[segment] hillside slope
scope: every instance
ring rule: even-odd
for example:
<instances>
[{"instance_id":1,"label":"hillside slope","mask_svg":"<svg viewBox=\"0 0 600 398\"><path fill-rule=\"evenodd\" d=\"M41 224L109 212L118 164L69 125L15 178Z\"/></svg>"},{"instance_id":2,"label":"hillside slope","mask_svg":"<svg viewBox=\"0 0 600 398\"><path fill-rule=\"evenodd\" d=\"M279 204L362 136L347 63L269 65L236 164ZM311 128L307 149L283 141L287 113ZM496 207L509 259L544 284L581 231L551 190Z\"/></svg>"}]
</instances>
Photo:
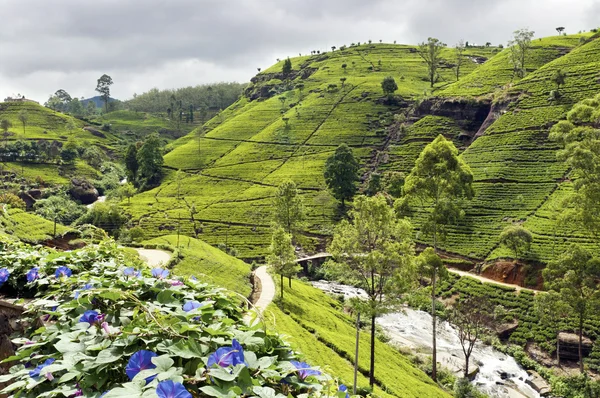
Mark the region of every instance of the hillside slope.
<instances>
[{"instance_id":1,"label":"hillside slope","mask_svg":"<svg viewBox=\"0 0 600 398\"><path fill-rule=\"evenodd\" d=\"M449 251L480 259L489 258L497 246L499 231L510 221L524 220L539 208L556 187L566 170L555 158L555 145L547 141L548 128L568 111L574 102L599 91L598 41L586 34L536 39L527 64L528 75L520 81L513 77L506 50L491 48L468 48L460 81L454 83L452 49L443 50L445 62L433 92L426 80L426 67L413 46L382 44L361 45L319 55L292 58L293 70L287 82L280 73L282 62L258 74L239 100L205 125L173 143L172 150L164 157L167 170L184 170L180 183L170 171L160 187L136 196L130 208L136 221L153 236L180 226L184 234L197 235L211 244L224 243L236 248L242 258L262 257L269 242L268 217L275 187L287 178L294 180L300 188L308 214L306 233L313 237L329 236L336 204L326 192L323 177L324 162L340 143L346 142L360 159L366 177L372 172L391 170L409 172L422 148L440 132L452 139L462 150L475 175L477 195L468 208L466 221L451 233L445 247ZM555 87L549 78L558 67L568 73L561 100L548 101L549 91ZM380 86L382 79L390 74L398 83L397 100L391 103L385 99ZM547 259L548 248L541 238L534 246L534 258ZM394 118L398 113L407 119L403 127ZM177 200L177 184L184 199ZM193 217L189 210L193 205L197 212Z\"/></svg>"}]
</instances>

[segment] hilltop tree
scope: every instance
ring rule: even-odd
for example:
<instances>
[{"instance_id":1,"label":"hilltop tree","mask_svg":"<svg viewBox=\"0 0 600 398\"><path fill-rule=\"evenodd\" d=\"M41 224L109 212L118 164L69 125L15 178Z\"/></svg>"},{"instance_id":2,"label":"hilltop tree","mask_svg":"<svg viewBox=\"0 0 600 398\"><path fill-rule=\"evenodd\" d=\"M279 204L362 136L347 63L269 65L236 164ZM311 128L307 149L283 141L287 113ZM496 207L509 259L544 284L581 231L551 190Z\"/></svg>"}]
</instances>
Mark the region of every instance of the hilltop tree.
<instances>
[{"instance_id":1,"label":"hilltop tree","mask_svg":"<svg viewBox=\"0 0 600 398\"><path fill-rule=\"evenodd\" d=\"M430 37L427 42L420 43L417 49L417 52L426 63L428 71L428 75L431 87L433 87L437 79L437 71L439 67L441 59L441 53L446 44L442 43L439 39Z\"/></svg>"},{"instance_id":2,"label":"hilltop tree","mask_svg":"<svg viewBox=\"0 0 600 398\"><path fill-rule=\"evenodd\" d=\"M341 201L343 208L345 205L345 201L351 199L357 191L356 183L359 179L358 173L359 165L351 149L346 144L342 144L336 148L335 153L326 160L324 175L328 187L332 192L333 196L337 199Z\"/></svg>"},{"instance_id":3,"label":"hilltop tree","mask_svg":"<svg viewBox=\"0 0 600 398\"><path fill-rule=\"evenodd\" d=\"M557 69L552 76L552 82L556 84L557 88L557 92L559 91L561 86L565 84L566 78L567 76L565 72L561 69Z\"/></svg>"},{"instance_id":4,"label":"hilltop tree","mask_svg":"<svg viewBox=\"0 0 600 398\"><path fill-rule=\"evenodd\" d=\"M39 215L47 219L53 221L53 237L56 237L57 223L71 223L85 213L85 207L79 205L65 196L59 195L53 195L48 198L37 201L35 205L35 212Z\"/></svg>"},{"instance_id":5,"label":"hilltop tree","mask_svg":"<svg viewBox=\"0 0 600 398\"><path fill-rule=\"evenodd\" d=\"M485 331L493 324L493 320L491 316L491 306L486 296L474 297L462 298L456 303L450 312L449 319L450 323L454 325L458 332L459 339L465 359L464 377L468 379L469 373L469 360L476 342L481 338Z\"/></svg>"},{"instance_id":6,"label":"hilltop tree","mask_svg":"<svg viewBox=\"0 0 600 398\"><path fill-rule=\"evenodd\" d=\"M600 258L595 257L587 250L577 245L573 244L562 254L556 260L549 262L543 273L546 288L559 294L563 302L569 305L577 320L577 327L579 339L579 358L580 372L584 373L583 355L582 351L583 329L585 321L600 308L600 293L597 282L600 278Z\"/></svg>"},{"instance_id":7,"label":"hilltop tree","mask_svg":"<svg viewBox=\"0 0 600 398\"><path fill-rule=\"evenodd\" d=\"M21 122L23 126L23 134L25 137L26 131L26 125L29 119L29 116L27 111L23 109L19 111L18 117Z\"/></svg>"},{"instance_id":8,"label":"hilltop tree","mask_svg":"<svg viewBox=\"0 0 600 398\"><path fill-rule=\"evenodd\" d=\"M132 143L127 148L124 158L125 165L127 178L129 182L135 183L137 176L138 169L139 167L137 157L138 149L136 144Z\"/></svg>"},{"instance_id":9,"label":"hilltop tree","mask_svg":"<svg viewBox=\"0 0 600 398\"><path fill-rule=\"evenodd\" d=\"M273 201L273 221L282 227L287 233L293 236L297 233L305 217L304 207L302 202L302 198L298 195L298 191L296 185L293 181L289 180L279 185Z\"/></svg>"},{"instance_id":10,"label":"hilltop tree","mask_svg":"<svg viewBox=\"0 0 600 398\"><path fill-rule=\"evenodd\" d=\"M464 57L463 56L465 49L465 44L463 40L461 39L456 45L454 49L455 57L455 63L456 61L455 68L456 79L458 82L460 75L460 70L464 61Z\"/></svg>"},{"instance_id":11,"label":"hilltop tree","mask_svg":"<svg viewBox=\"0 0 600 398\"><path fill-rule=\"evenodd\" d=\"M138 170L137 171L137 178L138 186L142 189L156 185L159 183L162 176L162 166L164 162L161 149L160 140L157 132L150 135L139 149L137 155Z\"/></svg>"},{"instance_id":12,"label":"hilltop tree","mask_svg":"<svg viewBox=\"0 0 600 398\"><path fill-rule=\"evenodd\" d=\"M543 294L538 294L534 296L535 310L540 323L545 330L553 331L556 337L556 355L557 363L560 367L559 338L562 322L571 315L571 310L568 305L562 299L561 295L554 291Z\"/></svg>"},{"instance_id":13,"label":"hilltop tree","mask_svg":"<svg viewBox=\"0 0 600 398\"><path fill-rule=\"evenodd\" d=\"M136 190L133 184L129 182L122 184L116 189L116 193L117 197L121 200L126 199L128 200L128 204L130 204L130 199L135 195L136 191Z\"/></svg>"},{"instance_id":14,"label":"hilltop tree","mask_svg":"<svg viewBox=\"0 0 600 398\"><path fill-rule=\"evenodd\" d=\"M426 214L421 229L425 234L431 236L433 248L437 251L438 241L445 238L447 231L446 227L455 223L465 214L460 205L463 198L471 199L474 193L472 186L473 176L469 167L458 155L458 151L452 142L439 135L435 140L426 146L419 156L412 171L405 180L404 189L404 197L396 203L401 208L406 207L411 199L419 199ZM435 359L436 352L435 347L436 334L434 332L433 337L434 356L432 377L435 381L437 367ZM432 273L432 286L435 291L436 273ZM433 315L433 326L435 331L435 311Z\"/></svg>"},{"instance_id":15,"label":"hilltop tree","mask_svg":"<svg viewBox=\"0 0 600 398\"><path fill-rule=\"evenodd\" d=\"M87 104L86 109L86 113L88 116L92 116L96 114L96 103L95 105L94 101L88 101Z\"/></svg>"},{"instance_id":16,"label":"hilltop tree","mask_svg":"<svg viewBox=\"0 0 600 398\"><path fill-rule=\"evenodd\" d=\"M274 272L280 276L281 300L281 304L283 307L284 291L284 277L288 277L290 289L291 287L291 279L295 273L299 271L299 265L295 262L296 258L294 248L292 244L292 238L290 234L286 233L282 227L278 226L273 230L271 245L269 249L269 254L267 258L267 262L272 268Z\"/></svg>"},{"instance_id":17,"label":"hilltop tree","mask_svg":"<svg viewBox=\"0 0 600 398\"><path fill-rule=\"evenodd\" d=\"M384 93L388 96L388 99L391 99L394 93L394 92L398 90L398 87L393 77L392 76L388 76L383 79L383 80L381 84L382 89Z\"/></svg>"},{"instance_id":18,"label":"hilltop tree","mask_svg":"<svg viewBox=\"0 0 600 398\"><path fill-rule=\"evenodd\" d=\"M564 32L565 28L566 27L559 26L561 27L557 27L556 30L560 36L563 32Z\"/></svg>"},{"instance_id":19,"label":"hilltop tree","mask_svg":"<svg viewBox=\"0 0 600 398\"><path fill-rule=\"evenodd\" d=\"M516 75L521 78L525 76L525 65L527 57L531 48L531 42L535 32L525 29L521 29L513 32L513 39L509 41L510 53L510 60L513 67L513 76Z\"/></svg>"},{"instance_id":20,"label":"hilltop tree","mask_svg":"<svg viewBox=\"0 0 600 398\"><path fill-rule=\"evenodd\" d=\"M414 246L412 240L412 227L407 220L398 218L382 194L371 197L360 196L356 198L353 209L350 213L351 222L345 219L336 227L333 239L328 249L336 261L329 264L330 269L335 273L351 276L359 282L368 295L367 314L371 319L370 385L373 386L375 379L375 348L376 318L392 309L398 302L400 295L409 289L414 279Z\"/></svg>"},{"instance_id":21,"label":"hilltop tree","mask_svg":"<svg viewBox=\"0 0 600 398\"><path fill-rule=\"evenodd\" d=\"M84 110L83 106L81 102L78 98L73 98L73 100L69 103L68 108L68 112L76 116L82 116L84 112Z\"/></svg>"},{"instance_id":22,"label":"hilltop tree","mask_svg":"<svg viewBox=\"0 0 600 398\"><path fill-rule=\"evenodd\" d=\"M531 232L519 225L510 225L505 227L500 236L500 243L508 248L513 252L515 261L514 268L514 279L517 275L518 265L517 261L520 257L522 255L526 253L530 250L531 243L533 239Z\"/></svg>"},{"instance_id":23,"label":"hilltop tree","mask_svg":"<svg viewBox=\"0 0 600 398\"><path fill-rule=\"evenodd\" d=\"M110 87L113 83L112 79L108 74L103 74L97 81L97 86L95 91L99 92L101 97L105 104L105 111L108 112L108 105L110 98Z\"/></svg>"},{"instance_id":24,"label":"hilltop tree","mask_svg":"<svg viewBox=\"0 0 600 398\"><path fill-rule=\"evenodd\" d=\"M60 89L55 92L55 96L60 100L62 110L65 110L70 102L72 101L72 97L64 89Z\"/></svg>"},{"instance_id":25,"label":"hilltop tree","mask_svg":"<svg viewBox=\"0 0 600 398\"><path fill-rule=\"evenodd\" d=\"M287 78L292 71L292 63L289 57L284 61L282 69L282 73L285 78Z\"/></svg>"}]
</instances>

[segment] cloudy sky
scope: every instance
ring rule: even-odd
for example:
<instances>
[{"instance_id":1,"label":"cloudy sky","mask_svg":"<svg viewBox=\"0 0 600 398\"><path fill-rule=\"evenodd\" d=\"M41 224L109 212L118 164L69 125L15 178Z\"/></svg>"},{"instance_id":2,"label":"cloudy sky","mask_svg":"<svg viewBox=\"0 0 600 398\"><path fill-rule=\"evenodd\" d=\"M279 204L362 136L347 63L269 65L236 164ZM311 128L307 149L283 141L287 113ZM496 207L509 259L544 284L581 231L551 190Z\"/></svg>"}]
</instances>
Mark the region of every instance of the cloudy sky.
<instances>
[{"instance_id":1,"label":"cloudy sky","mask_svg":"<svg viewBox=\"0 0 600 398\"><path fill-rule=\"evenodd\" d=\"M64 88L73 96L93 97L97 78L106 73L113 77L112 95L123 100L154 87L171 88L220 81L248 81L256 72L257 67L267 68L279 58L371 39L402 43L417 43L432 35L451 45L461 39L477 43L506 43L515 29L525 27L535 31L537 37L555 34L554 27L565 26L568 33L600 26L600 0L0 0L3 19L0 31L0 98L19 93L41 102L58 89Z\"/></svg>"}]
</instances>

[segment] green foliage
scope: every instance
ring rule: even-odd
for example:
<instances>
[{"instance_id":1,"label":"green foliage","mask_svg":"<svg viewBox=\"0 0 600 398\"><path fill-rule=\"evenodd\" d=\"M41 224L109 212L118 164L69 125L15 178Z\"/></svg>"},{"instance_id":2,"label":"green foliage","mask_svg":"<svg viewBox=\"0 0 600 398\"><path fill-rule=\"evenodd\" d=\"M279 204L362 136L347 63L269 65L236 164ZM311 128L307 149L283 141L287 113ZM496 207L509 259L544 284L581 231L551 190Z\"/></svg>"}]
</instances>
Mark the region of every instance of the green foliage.
<instances>
[{"instance_id":1,"label":"green foliage","mask_svg":"<svg viewBox=\"0 0 600 398\"><path fill-rule=\"evenodd\" d=\"M381 86L383 91L388 97L392 96L394 92L398 90L398 86L392 76L386 76L381 83Z\"/></svg>"},{"instance_id":2,"label":"green foliage","mask_svg":"<svg viewBox=\"0 0 600 398\"><path fill-rule=\"evenodd\" d=\"M85 206L82 206L71 200L65 196L57 195L53 195L46 199L39 200L35 204L35 212L39 215L54 222L54 229L57 223L64 224L71 224L86 212ZM53 235L57 235L55 231Z\"/></svg>"},{"instance_id":3,"label":"green foliage","mask_svg":"<svg viewBox=\"0 0 600 398\"><path fill-rule=\"evenodd\" d=\"M107 397L138 397L155 395L158 384L168 379L183 385L194 394L221 397L254 394L258 396L297 395L308 391L322 397L337 397L337 386L331 377L320 373L303 378L291 361L299 359L279 337L259 328L250 328L244 324L238 296L190 278L156 278L140 262L132 262L113 244L109 243L72 253L62 253L47 262L39 253L27 248L3 248L4 254L28 260L9 264L10 278L21 279L33 266L37 267L38 278L28 284L29 288L38 290L40 298L29 303L28 319L32 325L38 317L46 315L56 320L35 331L32 327L25 336L14 341L20 347L13 359L20 362L26 360L38 366L50 358L55 361L43 367L41 377L30 377L31 369L19 364L14 366L9 374L1 378L2 382L10 382L3 392L24 395L79 395L97 397L108 391ZM209 365L208 358L220 348L235 346L239 341L243 363L230 366ZM127 377L125 369L132 356L142 348L156 354L149 365L144 366L132 381ZM55 277L55 272L61 264L67 264L73 273L71 277ZM127 267L141 268L140 275L126 273ZM201 304L198 308L186 311L185 305L191 302ZM91 321L91 314L101 319Z\"/></svg>"},{"instance_id":4,"label":"green foliage","mask_svg":"<svg viewBox=\"0 0 600 398\"><path fill-rule=\"evenodd\" d=\"M0 193L0 203L3 204L10 206L8 207L24 210L26 209L26 204L23 200L13 193L10 192Z\"/></svg>"},{"instance_id":5,"label":"green foliage","mask_svg":"<svg viewBox=\"0 0 600 398\"><path fill-rule=\"evenodd\" d=\"M358 175L359 165L351 149L346 144L342 144L336 148L334 155L327 158L325 165L324 177L328 187L332 192L334 197L342 202L343 206L345 201L351 199L357 191L356 183L358 180Z\"/></svg>"},{"instance_id":6,"label":"green foliage","mask_svg":"<svg viewBox=\"0 0 600 398\"><path fill-rule=\"evenodd\" d=\"M595 108L591 106L584 104L579 104L574 106L572 110L568 112L567 116L567 120L572 123L577 124L588 123L592 122L592 116L595 110Z\"/></svg>"},{"instance_id":7,"label":"green foliage","mask_svg":"<svg viewBox=\"0 0 600 398\"><path fill-rule=\"evenodd\" d=\"M97 81L97 85L95 90L100 94L102 98L105 103L105 110L108 114L109 109L110 91L110 87L113 83L112 78L104 73Z\"/></svg>"},{"instance_id":8,"label":"green foliage","mask_svg":"<svg viewBox=\"0 0 600 398\"><path fill-rule=\"evenodd\" d=\"M133 182L137 180L137 174L139 166L138 164L137 155L138 149L136 144L130 144L127 148L124 157L124 161L127 173L128 180Z\"/></svg>"},{"instance_id":9,"label":"green foliage","mask_svg":"<svg viewBox=\"0 0 600 398\"><path fill-rule=\"evenodd\" d=\"M521 254L522 255L529 251L533 238L531 232L519 225L510 225L505 228L500 235L500 243L514 252L515 259L519 259Z\"/></svg>"},{"instance_id":10,"label":"green foliage","mask_svg":"<svg viewBox=\"0 0 600 398\"><path fill-rule=\"evenodd\" d=\"M113 202L99 202L101 203L96 203L88 209L86 213L79 217L76 222L80 225L85 224L91 224L104 230L112 235L116 235L121 228L126 224L129 218L117 204Z\"/></svg>"},{"instance_id":11,"label":"green foliage","mask_svg":"<svg viewBox=\"0 0 600 398\"><path fill-rule=\"evenodd\" d=\"M280 184L273 200L273 218L274 222L282 227L289 234L294 235L299 231L305 218L305 213L302 199L299 195L296 185L293 181L289 180Z\"/></svg>"},{"instance_id":12,"label":"green foliage","mask_svg":"<svg viewBox=\"0 0 600 398\"><path fill-rule=\"evenodd\" d=\"M283 62L282 73L285 78L286 77L290 74L293 68L292 65L292 63L289 57Z\"/></svg>"},{"instance_id":13,"label":"green foliage","mask_svg":"<svg viewBox=\"0 0 600 398\"><path fill-rule=\"evenodd\" d=\"M142 190L159 184L162 174L163 157L162 153L160 140L157 134L151 134L142 145L139 149L136 156L138 166L136 183Z\"/></svg>"},{"instance_id":14,"label":"green foliage","mask_svg":"<svg viewBox=\"0 0 600 398\"><path fill-rule=\"evenodd\" d=\"M486 395L478 391L476 387L472 384L468 378L460 378L456 380L454 387L454 398L486 398Z\"/></svg>"},{"instance_id":15,"label":"green foliage","mask_svg":"<svg viewBox=\"0 0 600 398\"><path fill-rule=\"evenodd\" d=\"M295 262L296 258L295 252L293 247L291 234L287 233L280 225L274 228L267 262L274 272L280 276L281 280L280 290L282 301L284 296L284 289L283 280L284 276L289 278L291 283L291 279L299 271L299 265Z\"/></svg>"},{"instance_id":16,"label":"green foliage","mask_svg":"<svg viewBox=\"0 0 600 398\"><path fill-rule=\"evenodd\" d=\"M429 37L427 42L423 42L419 44L417 50L420 56L425 62L427 66L428 74L428 78L430 83L430 87L433 87L435 83L438 79L438 69L440 66L442 50L447 45L443 43L438 39Z\"/></svg>"},{"instance_id":17,"label":"green foliage","mask_svg":"<svg viewBox=\"0 0 600 398\"><path fill-rule=\"evenodd\" d=\"M552 76L552 81L556 84L557 90L558 91L559 91L561 86L565 84L567 75L561 69L557 69Z\"/></svg>"},{"instance_id":18,"label":"green foliage","mask_svg":"<svg viewBox=\"0 0 600 398\"><path fill-rule=\"evenodd\" d=\"M525 29L521 29L513 32L513 37L508 44L510 48L510 60L513 67L513 75L516 75L522 79L526 73L525 66L530 49L532 45L531 42L535 32Z\"/></svg>"}]
</instances>

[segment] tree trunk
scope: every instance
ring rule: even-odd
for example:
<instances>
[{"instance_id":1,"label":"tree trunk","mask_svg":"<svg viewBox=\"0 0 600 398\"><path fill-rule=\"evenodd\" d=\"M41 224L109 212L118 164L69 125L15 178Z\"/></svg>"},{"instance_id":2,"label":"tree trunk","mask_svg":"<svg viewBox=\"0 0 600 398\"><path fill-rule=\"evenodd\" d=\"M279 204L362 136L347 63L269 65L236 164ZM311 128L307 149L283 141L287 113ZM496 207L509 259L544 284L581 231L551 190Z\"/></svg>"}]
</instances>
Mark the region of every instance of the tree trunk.
<instances>
[{"instance_id":1,"label":"tree trunk","mask_svg":"<svg viewBox=\"0 0 600 398\"><path fill-rule=\"evenodd\" d=\"M371 339L370 356L370 363L369 384L373 388L375 380L374 376L375 364L375 333L376 319L375 315L371 315Z\"/></svg>"},{"instance_id":2,"label":"tree trunk","mask_svg":"<svg viewBox=\"0 0 600 398\"><path fill-rule=\"evenodd\" d=\"M437 361L436 338L436 316L435 295L436 275L436 271L434 267L432 274L432 297L431 295L432 301L432 337L433 335L432 344L432 379L437 382Z\"/></svg>"},{"instance_id":3,"label":"tree trunk","mask_svg":"<svg viewBox=\"0 0 600 398\"><path fill-rule=\"evenodd\" d=\"M288 277L289 287L291 290L292 286L292 277L290 277L292 276Z\"/></svg>"},{"instance_id":4,"label":"tree trunk","mask_svg":"<svg viewBox=\"0 0 600 398\"><path fill-rule=\"evenodd\" d=\"M580 371L583 375L584 371L584 368L582 350L582 341L583 321L583 314L580 314L579 325L579 345L578 349L579 353L579 363Z\"/></svg>"},{"instance_id":5,"label":"tree trunk","mask_svg":"<svg viewBox=\"0 0 600 398\"><path fill-rule=\"evenodd\" d=\"M467 378L468 378L469 372L469 365L470 353L469 355L465 355L465 364L464 377Z\"/></svg>"},{"instance_id":6,"label":"tree trunk","mask_svg":"<svg viewBox=\"0 0 600 398\"><path fill-rule=\"evenodd\" d=\"M281 281L281 297L282 303L283 305L284 291L284 278L283 274L280 275Z\"/></svg>"},{"instance_id":7,"label":"tree trunk","mask_svg":"<svg viewBox=\"0 0 600 398\"><path fill-rule=\"evenodd\" d=\"M556 350L557 364L560 368L560 359L559 348L560 348L559 333L560 333L557 329L557 333L556 337L557 341L556 346Z\"/></svg>"},{"instance_id":8,"label":"tree trunk","mask_svg":"<svg viewBox=\"0 0 600 398\"><path fill-rule=\"evenodd\" d=\"M353 395L356 395L357 385L358 362L359 346L360 328L359 330L360 320L360 312L357 313L356 328L356 334L355 353L354 374L353 391Z\"/></svg>"}]
</instances>

